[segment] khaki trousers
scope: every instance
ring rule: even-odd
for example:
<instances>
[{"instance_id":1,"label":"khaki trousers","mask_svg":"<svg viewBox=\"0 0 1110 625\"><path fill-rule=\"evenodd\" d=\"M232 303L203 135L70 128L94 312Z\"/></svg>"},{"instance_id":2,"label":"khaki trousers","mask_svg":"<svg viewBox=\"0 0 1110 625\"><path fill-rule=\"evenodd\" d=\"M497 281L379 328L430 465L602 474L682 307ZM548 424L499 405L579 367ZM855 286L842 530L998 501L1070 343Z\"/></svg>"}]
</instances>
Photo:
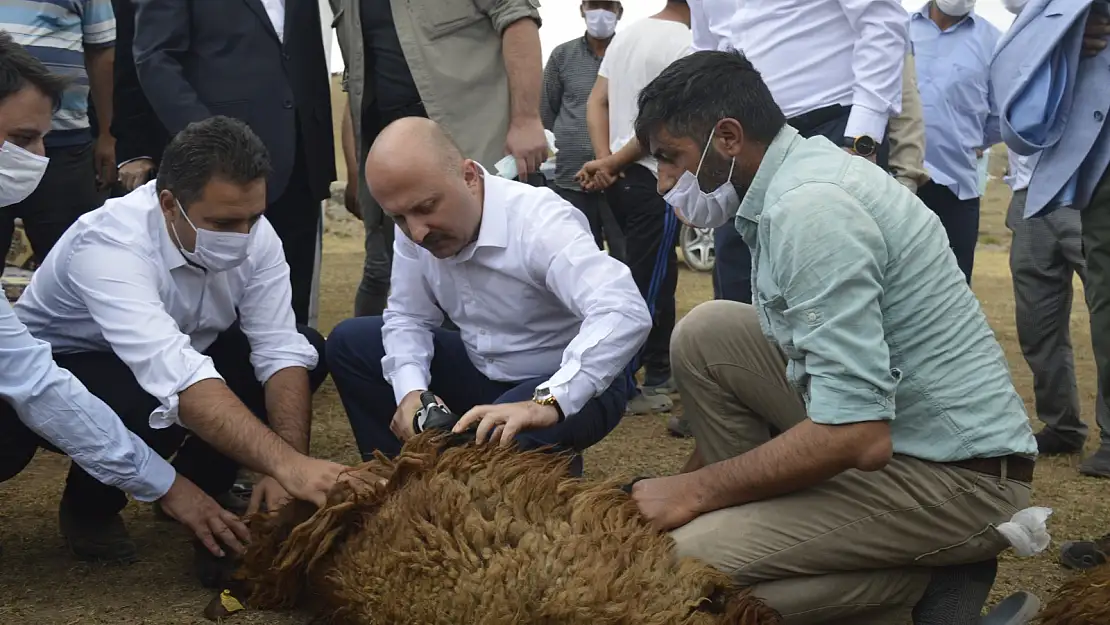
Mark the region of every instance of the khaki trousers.
<instances>
[{"instance_id":1,"label":"khaki trousers","mask_svg":"<svg viewBox=\"0 0 1110 625\"><path fill-rule=\"evenodd\" d=\"M898 455L883 470L872 472L850 470L816 486L784 496L708 513L672 532L680 555L699 557L735 577L783 614L788 624L837 623L857 625L898 625L911 622L911 611L930 580L930 567L970 563L992 558L1010 545L994 528L1030 503L1030 485ZM672 370L698 450L705 464L723 461L753 449L770 439L769 425L783 432L806 418L803 401L785 378L786 358L762 333L754 307L721 299L696 306L675 328L671 346Z\"/></svg>"}]
</instances>

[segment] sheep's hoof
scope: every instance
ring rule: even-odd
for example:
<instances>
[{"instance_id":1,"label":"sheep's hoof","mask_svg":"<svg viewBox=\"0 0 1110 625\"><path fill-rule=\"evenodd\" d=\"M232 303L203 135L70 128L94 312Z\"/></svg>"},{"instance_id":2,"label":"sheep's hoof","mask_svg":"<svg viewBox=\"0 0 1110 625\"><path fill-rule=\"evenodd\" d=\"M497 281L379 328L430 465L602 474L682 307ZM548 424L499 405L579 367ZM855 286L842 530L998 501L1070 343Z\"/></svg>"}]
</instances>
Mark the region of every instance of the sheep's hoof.
<instances>
[{"instance_id":1,"label":"sheep's hoof","mask_svg":"<svg viewBox=\"0 0 1110 625\"><path fill-rule=\"evenodd\" d=\"M227 618L236 612L246 609L246 607L243 603L233 596L230 590L223 590L220 594L214 597L209 603L204 611L204 616L209 620L216 621L220 621Z\"/></svg>"}]
</instances>

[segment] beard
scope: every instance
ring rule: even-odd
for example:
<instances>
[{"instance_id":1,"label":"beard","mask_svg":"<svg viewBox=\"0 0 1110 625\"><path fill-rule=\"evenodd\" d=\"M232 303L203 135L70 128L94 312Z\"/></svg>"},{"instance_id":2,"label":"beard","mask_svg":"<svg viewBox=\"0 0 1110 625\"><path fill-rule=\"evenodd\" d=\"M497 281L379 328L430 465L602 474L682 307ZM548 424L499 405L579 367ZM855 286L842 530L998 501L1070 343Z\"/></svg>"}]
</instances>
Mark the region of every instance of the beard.
<instances>
[{"instance_id":1,"label":"beard","mask_svg":"<svg viewBox=\"0 0 1110 625\"><path fill-rule=\"evenodd\" d=\"M723 157L714 149L710 149L706 154L701 166L699 177L699 185L703 191L710 193L724 184L730 182L729 175L732 168L732 159ZM735 171L731 172L735 175Z\"/></svg>"}]
</instances>

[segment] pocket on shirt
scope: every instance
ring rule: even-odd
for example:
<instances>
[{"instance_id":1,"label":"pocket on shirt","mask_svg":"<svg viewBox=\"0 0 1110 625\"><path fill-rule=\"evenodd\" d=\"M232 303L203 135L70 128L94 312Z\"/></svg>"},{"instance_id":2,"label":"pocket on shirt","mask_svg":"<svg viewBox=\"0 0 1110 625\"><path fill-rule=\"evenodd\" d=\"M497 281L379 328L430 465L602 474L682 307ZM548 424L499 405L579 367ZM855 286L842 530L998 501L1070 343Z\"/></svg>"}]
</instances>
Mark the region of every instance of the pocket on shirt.
<instances>
[{"instance_id":1,"label":"pocket on shirt","mask_svg":"<svg viewBox=\"0 0 1110 625\"><path fill-rule=\"evenodd\" d=\"M435 40L455 33L475 23L490 19L479 11L472 0L418 0L418 20L420 25L426 32L430 40Z\"/></svg>"},{"instance_id":2,"label":"pocket on shirt","mask_svg":"<svg viewBox=\"0 0 1110 625\"><path fill-rule=\"evenodd\" d=\"M953 64L952 82L949 91L952 105L957 109L965 113L985 117L990 113L987 67L971 67L958 61Z\"/></svg>"}]
</instances>

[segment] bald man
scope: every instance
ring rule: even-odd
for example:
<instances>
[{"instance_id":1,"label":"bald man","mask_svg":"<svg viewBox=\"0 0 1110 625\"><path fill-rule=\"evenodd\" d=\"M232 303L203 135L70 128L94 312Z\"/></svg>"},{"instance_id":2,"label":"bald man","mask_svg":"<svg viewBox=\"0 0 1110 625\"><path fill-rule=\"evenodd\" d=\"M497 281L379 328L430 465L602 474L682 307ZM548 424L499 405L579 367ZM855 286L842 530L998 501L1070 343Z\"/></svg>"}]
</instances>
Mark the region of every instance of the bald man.
<instances>
[{"instance_id":1,"label":"bald man","mask_svg":"<svg viewBox=\"0 0 1110 625\"><path fill-rule=\"evenodd\" d=\"M397 454L403 441L413 435L413 418L420 406L419 393L431 389L460 419L456 431L476 426L478 442L507 445L515 441L523 449L547 446L576 454L571 471L581 473L580 452L600 440L618 424L630 392L623 372L648 336L652 319L627 266L598 249L585 216L553 191L490 175L476 160L464 157L436 123L423 118L402 118L384 129L372 146L366 162L366 180L376 200L397 225L390 295L383 316L346 319L331 332L325 354L364 460L378 450L389 456ZM440 328L445 313L456 323L458 332Z\"/></svg>"}]
</instances>

